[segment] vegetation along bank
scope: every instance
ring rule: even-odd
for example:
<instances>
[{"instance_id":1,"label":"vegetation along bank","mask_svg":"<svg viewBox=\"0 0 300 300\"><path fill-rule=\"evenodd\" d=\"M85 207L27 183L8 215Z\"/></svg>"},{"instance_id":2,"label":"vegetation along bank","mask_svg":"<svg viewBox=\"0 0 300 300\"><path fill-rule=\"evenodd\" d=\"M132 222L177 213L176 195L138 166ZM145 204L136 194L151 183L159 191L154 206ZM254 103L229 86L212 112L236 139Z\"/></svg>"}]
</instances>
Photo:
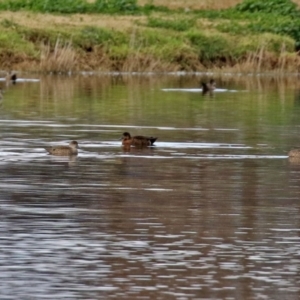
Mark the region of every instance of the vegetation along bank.
<instances>
[{"instance_id":1,"label":"vegetation along bank","mask_svg":"<svg viewBox=\"0 0 300 300\"><path fill-rule=\"evenodd\" d=\"M262 72L271 71L281 74L287 72L300 72L300 1L280 0L226 0L222 1L189 0L185 1L173 0L22 0L0 0L0 69L5 70L10 69L40 72L119 71L123 72L202 71Z\"/></svg>"}]
</instances>

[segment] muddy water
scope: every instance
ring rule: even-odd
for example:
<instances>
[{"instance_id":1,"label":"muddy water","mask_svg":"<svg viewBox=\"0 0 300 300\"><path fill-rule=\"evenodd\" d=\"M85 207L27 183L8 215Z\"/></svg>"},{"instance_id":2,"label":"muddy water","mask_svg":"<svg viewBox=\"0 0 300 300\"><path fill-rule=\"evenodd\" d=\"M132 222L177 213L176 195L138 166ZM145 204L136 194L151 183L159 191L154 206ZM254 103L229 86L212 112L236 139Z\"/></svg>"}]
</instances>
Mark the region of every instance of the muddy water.
<instances>
[{"instance_id":1,"label":"muddy water","mask_svg":"<svg viewBox=\"0 0 300 300\"><path fill-rule=\"evenodd\" d=\"M69 77L41 77L39 82L22 81L6 88L0 111L0 214L0 289L2 299L299 299L300 289L300 191L300 163L287 160L288 149L300 144L300 101L297 80L290 78L275 80L268 77L234 79L230 77L216 78L219 89L212 95L203 95L196 90L200 76L82 76ZM123 131L139 134L159 136L154 148L123 150L118 139ZM47 155L43 146L55 144L66 144L71 140L78 140L80 147L78 158L60 158Z\"/></svg>"}]
</instances>

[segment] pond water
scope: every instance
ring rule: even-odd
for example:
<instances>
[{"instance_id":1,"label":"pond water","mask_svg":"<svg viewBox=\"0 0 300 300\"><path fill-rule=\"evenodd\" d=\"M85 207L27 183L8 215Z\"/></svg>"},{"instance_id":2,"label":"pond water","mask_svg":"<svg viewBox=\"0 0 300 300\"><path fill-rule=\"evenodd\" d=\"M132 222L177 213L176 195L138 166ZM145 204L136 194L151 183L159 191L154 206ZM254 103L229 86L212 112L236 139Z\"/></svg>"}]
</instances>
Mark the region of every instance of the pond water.
<instances>
[{"instance_id":1,"label":"pond water","mask_svg":"<svg viewBox=\"0 0 300 300\"><path fill-rule=\"evenodd\" d=\"M219 89L212 95L202 95L198 89L201 76L159 75L91 75L35 77L31 74L21 74L26 78L34 78L40 81L23 80L6 88L0 109L0 213L0 283L1 299L300 299L300 162L288 160L287 154L290 149L300 145L300 84L297 78L247 77L220 76L215 78ZM119 139L124 131L136 134L158 136L155 146L147 149L122 149ZM80 147L78 158L49 156L42 147L57 144L67 144L72 140L77 140Z\"/></svg>"}]
</instances>

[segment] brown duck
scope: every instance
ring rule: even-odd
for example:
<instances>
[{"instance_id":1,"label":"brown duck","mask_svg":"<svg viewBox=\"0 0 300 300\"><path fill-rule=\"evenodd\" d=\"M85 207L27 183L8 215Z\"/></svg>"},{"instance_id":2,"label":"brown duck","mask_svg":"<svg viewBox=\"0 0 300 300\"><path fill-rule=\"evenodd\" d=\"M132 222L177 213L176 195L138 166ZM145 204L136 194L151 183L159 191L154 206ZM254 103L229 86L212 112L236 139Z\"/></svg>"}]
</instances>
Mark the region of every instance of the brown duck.
<instances>
[{"instance_id":1,"label":"brown duck","mask_svg":"<svg viewBox=\"0 0 300 300\"><path fill-rule=\"evenodd\" d=\"M129 132L124 132L122 136L122 145L125 146L145 147L149 146L153 146L154 142L158 139L155 137L138 136L134 136L132 137Z\"/></svg>"},{"instance_id":2,"label":"brown duck","mask_svg":"<svg viewBox=\"0 0 300 300\"><path fill-rule=\"evenodd\" d=\"M293 149L291 150L290 150L288 154L289 158L299 158L300 160L300 149Z\"/></svg>"},{"instance_id":3,"label":"brown duck","mask_svg":"<svg viewBox=\"0 0 300 300\"><path fill-rule=\"evenodd\" d=\"M69 146L57 146L45 147L46 151L48 151L49 154L59 156L68 156L77 155L78 153L78 145L77 141L74 141L70 142Z\"/></svg>"}]
</instances>

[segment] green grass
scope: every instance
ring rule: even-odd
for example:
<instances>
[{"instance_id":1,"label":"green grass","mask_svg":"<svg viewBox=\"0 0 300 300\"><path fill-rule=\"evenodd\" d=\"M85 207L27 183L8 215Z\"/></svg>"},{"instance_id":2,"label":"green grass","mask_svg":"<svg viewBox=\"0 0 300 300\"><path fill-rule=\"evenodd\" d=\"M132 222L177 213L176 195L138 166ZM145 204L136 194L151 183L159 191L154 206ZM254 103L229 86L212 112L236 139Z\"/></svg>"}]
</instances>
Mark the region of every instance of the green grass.
<instances>
[{"instance_id":1,"label":"green grass","mask_svg":"<svg viewBox=\"0 0 300 300\"><path fill-rule=\"evenodd\" d=\"M2 52L13 53L17 55L26 55L30 57L35 57L37 54L34 44L33 44L28 41L23 39L22 35L21 35L17 32L13 30L2 29L0 32L0 51Z\"/></svg>"},{"instance_id":2,"label":"green grass","mask_svg":"<svg viewBox=\"0 0 300 300\"><path fill-rule=\"evenodd\" d=\"M194 27L196 22L196 18L189 18L180 16L179 18L173 18L169 19L160 17L149 17L147 22L147 26L155 28L160 28L169 29L177 31L185 31L190 29Z\"/></svg>"},{"instance_id":3,"label":"green grass","mask_svg":"<svg viewBox=\"0 0 300 300\"><path fill-rule=\"evenodd\" d=\"M250 34L271 33L283 36L288 36L295 40L295 50L300 50L300 11L295 3L289 0L270 0L266 1L256 0L246 0L232 8L221 11L198 11L197 13L198 17L205 17L215 21L220 24L215 27L221 31L237 35ZM228 20L231 22L224 22L224 20Z\"/></svg>"},{"instance_id":4,"label":"green grass","mask_svg":"<svg viewBox=\"0 0 300 300\"><path fill-rule=\"evenodd\" d=\"M13 11L26 10L45 13L59 13L63 14L82 13L134 13L137 9L137 5L136 0L97 0L93 3L90 3L85 0L20 0L2 0L0 3L0 10L9 10Z\"/></svg>"}]
</instances>

